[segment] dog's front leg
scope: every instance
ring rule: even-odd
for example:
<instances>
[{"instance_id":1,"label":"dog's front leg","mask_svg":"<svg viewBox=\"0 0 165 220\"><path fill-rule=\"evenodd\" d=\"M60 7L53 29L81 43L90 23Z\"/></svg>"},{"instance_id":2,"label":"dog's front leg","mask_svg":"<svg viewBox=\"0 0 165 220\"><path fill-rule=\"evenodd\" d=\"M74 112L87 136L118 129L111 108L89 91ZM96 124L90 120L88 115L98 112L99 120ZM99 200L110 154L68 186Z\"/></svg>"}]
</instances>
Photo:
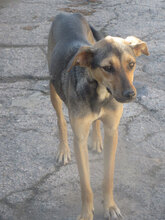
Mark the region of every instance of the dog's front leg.
<instances>
[{"instance_id":1,"label":"dog's front leg","mask_svg":"<svg viewBox=\"0 0 165 220\"><path fill-rule=\"evenodd\" d=\"M104 181L103 185L104 203L104 217L108 219L115 218L115 219L121 216L120 210L119 209L116 204L114 200L113 193L113 183L114 173L115 157L118 139L118 129L112 130L108 128L104 127Z\"/></svg>"},{"instance_id":2,"label":"dog's front leg","mask_svg":"<svg viewBox=\"0 0 165 220\"><path fill-rule=\"evenodd\" d=\"M87 142L90 126L90 121L87 119L82 119L74 117L70 117L70 119L72 127L74 134L74 149L77 162L80 179L81 189L82 206L81 215L76 219L81 220L93 220L93 195L92 190L90 184L90 174L89 170L88 153Z\"/></svg>"}]
</instances>

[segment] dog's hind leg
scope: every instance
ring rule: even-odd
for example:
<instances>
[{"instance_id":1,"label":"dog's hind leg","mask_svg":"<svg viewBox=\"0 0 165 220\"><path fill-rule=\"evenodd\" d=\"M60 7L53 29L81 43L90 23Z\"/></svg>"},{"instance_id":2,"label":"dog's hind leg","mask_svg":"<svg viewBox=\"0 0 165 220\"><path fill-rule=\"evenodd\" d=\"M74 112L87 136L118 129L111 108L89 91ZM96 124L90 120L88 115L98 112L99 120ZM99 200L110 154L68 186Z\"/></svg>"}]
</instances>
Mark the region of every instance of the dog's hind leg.
<instances>
[{"instance_id":1,"label":"dog's hind leg","mask_svg":"<svg viewBox=\"0 0 165 220\"><path fill-rule=\"evenodd\" d=\"M58 152L56 158L58 162L63 162L65 166L71 158L70 157L70 150L68 146L67 131L67 126L66 121L63 114L62 107L62 101L56 92L56 91L52 83L50 81L50 95L52 104L55 110L57 115L59 131L60 141Z\"/></svg>"},{"instance_id":2,"label":"dog's hind leg","mask_svg":"<svg viewBox=\"0 0 165 220\"><path fill-rule=\"evenodd\" d=\"M90 147L93 151L95 151L99 153L103 150L103 146L101 133L100 128L100 120L97 120L93 122L92 127L92 131L89 143Z\"/></svg>"}]
</instances>

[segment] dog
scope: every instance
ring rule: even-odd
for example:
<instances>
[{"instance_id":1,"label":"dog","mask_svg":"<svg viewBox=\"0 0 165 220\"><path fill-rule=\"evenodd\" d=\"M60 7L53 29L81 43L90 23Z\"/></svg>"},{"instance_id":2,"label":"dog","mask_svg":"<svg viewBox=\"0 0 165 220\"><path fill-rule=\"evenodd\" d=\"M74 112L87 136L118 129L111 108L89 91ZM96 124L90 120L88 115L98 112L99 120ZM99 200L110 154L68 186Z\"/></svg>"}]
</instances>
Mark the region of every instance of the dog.
<instances>
[{"instance_id":1,"label":"dog","mask_svg":"<svg viewBox=\"0 0 165 220\"><path fill-rule=\"evenodd\" d=\"M61 13L56 16L52 24L49 35L48 44L48 63L50 75L50 95L52 104L54 107L57 115L59 131L60 141L57 157L58 162L67 164L70 159L70 151L67 140L67 125L62 110L63 101L67 107L70 121L74 136L74 150L80 178L82 206L81 212L77 219L80 220L93 220L93 195L90 182L87 141L91 124L92 126L92 137L93 149L100 152L104 145L104 178L103 182L104 212L104 217L108 219L121 217L121 213L114 200L113 189L114 164L118 138L118 127L123 110L123 104L134 100L136 96L136 90L133 84L133 79L136 63L136 57L143 55L149 55L147 44L134 36L130 36L125 39L117 37L107 36L105 37L89 24L81 14L73 14ZM104 132L104 142L102 139L100 129L100 122L103 122Z\"/></svg>"}]
</instances>

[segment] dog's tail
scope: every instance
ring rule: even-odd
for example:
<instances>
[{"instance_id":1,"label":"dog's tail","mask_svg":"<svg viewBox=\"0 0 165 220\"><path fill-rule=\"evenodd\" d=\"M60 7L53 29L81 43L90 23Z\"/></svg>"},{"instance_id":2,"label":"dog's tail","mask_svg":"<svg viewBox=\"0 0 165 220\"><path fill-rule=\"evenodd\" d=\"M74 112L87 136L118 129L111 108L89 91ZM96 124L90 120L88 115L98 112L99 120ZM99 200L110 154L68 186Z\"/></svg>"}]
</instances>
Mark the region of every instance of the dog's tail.
<instances>
[{"instance_id":1,"label":"dog's tail","mask_svg":"<svg viewBox=\"0 0 165 220\"><path fill-rule=\"evenodd\" d=\"M104 39L104 37L103 33L102 33L98 31L91 25L90 24L90 28L96 41L98 41L102 39L103 37Z\"/></svg>"}]
</instances>

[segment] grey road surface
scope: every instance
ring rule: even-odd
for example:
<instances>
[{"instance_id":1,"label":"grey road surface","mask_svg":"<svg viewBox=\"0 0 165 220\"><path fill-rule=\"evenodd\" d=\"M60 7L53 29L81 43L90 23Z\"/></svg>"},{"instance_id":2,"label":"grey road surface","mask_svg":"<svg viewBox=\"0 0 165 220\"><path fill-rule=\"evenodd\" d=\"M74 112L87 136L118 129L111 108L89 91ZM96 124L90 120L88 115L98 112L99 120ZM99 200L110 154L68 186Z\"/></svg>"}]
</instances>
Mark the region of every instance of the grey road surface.
<instances>
[{"instance_id":1,"label":"grey road surface","mask_svg":"<svg viewBox=\"0 0 165 220\"><path fill-rule=\"evenodd\" d=\"M150 53L150 57L142 56L137 59L137 67L135 73L135 82L138 92L137 100L133 103L124 105L124 112L119 129L119 141L116 161L115 176L115 199L122 212L124 220L165 220L165 214L165 0L146 0L142 1L132 0L87 0L4 0L0 0L0 7L0 220L75 220L80 211L81 205L79 179L73 151L73 136L69 123L67 111L64 106L65 115L68 123L69 142L72 154L72 161L66 166L58 166L55 162L55 157L59 141L55 111L51 105L49 96L47 59L46 61L48 31L55 15L62 11L82 13L91 24L108 35L126 37L130 35L134 35L147 42ZM94 220L103 220L102 193L103 159L102 153L98 155L90 152L91 183L94 192L95 208Z\"/></svg>"}]
</instances>

